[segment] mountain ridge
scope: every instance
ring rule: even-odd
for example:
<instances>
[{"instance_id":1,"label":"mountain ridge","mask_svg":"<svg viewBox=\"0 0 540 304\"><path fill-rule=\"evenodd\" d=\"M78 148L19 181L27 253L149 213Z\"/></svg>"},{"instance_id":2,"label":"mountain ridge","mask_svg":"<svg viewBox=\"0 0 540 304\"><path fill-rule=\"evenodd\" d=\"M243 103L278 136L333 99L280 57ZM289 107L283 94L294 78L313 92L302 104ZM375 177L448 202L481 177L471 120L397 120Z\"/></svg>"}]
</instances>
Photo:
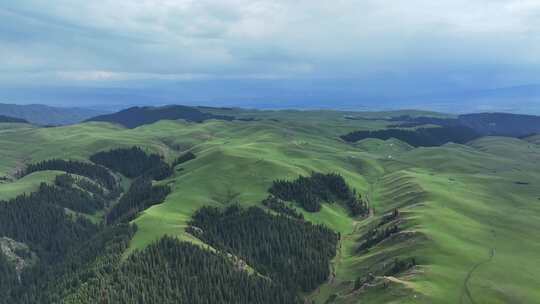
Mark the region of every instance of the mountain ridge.
<instances>
[{"instance_id":1,"label":"mountain ridge","mask_svg":"<svg viewBox=\"0 0 540 304\"><path fill-rule=\"evenodd\" d=\"M31 104L25 105L6 103L0 103L0 115L3 115L16 118L23 119L28 122L39 125L64 125L77 123L96 115L103 114L104 111L78 107L57 107L41 104Z\"/></svg>"}]
</instances>

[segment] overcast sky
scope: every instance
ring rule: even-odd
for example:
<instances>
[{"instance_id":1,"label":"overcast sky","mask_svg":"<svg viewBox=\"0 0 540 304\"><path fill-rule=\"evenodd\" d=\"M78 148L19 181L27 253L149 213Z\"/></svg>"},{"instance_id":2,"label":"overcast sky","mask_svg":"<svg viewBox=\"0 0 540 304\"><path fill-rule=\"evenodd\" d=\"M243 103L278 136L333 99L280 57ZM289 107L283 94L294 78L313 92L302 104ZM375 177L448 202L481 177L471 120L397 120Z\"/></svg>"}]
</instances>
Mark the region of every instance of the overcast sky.
<instances>
[{"instance_id":1,"label":"overcast sky","mask_svg":"<svg viewBox=\"0 0 540 304\"><path fill-rule=\"evenodd\" d=\"M58 0L2 1L0 11L0 86L15 88L40 85L59 86L75 86L126 87L165 81L254 80L282 81L315 80L321 83L347 79L351 85L368 83L373 94L387 90L411 90L419 94L445 90L477 90L540 83L540 1L536 0L332 0L264 0L199 0L193 1L173 0L101 1Z\"/></svg>"}]
</instances>

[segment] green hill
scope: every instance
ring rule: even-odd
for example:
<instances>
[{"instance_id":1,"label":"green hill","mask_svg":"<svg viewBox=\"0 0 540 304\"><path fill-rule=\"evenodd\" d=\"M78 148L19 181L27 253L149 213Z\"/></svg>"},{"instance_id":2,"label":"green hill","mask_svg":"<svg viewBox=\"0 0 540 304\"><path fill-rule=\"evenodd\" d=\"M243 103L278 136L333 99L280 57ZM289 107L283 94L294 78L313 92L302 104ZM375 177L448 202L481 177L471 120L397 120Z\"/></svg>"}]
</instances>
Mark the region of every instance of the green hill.
<instances>
[{"instance_id":1,"label":"green hill","mask_svg":"<svg viewBox=\"0 0 540 304\"><path fill-rule=\"evenodd\" d=\"M202 111L194 107L175 105L159 107L134 107L120 111L115 113L97 116L89 119L86 121L98 121L114 123L121 125L128 128L133 128L147 124L151 124L160 120L176 120L181 119L192 122L202 122L209 119L231 120L235 117L223 115L217 115Z\"/></svg>"},{"instance_id":2,"label":"green hill","mask_svg":"<svg viewBox=\"0 0 540 304\"><path fill-rule=\"evenodd\" d=\"M253 111L230 109L204 109L211 114L250 118L246 120L210 120L198 123L181 121L158 121L129 129L103 122L91 122L70 126L42 128L21 125L0 131L1 153L0 174L9 177L0 187L5 190L4 199L36 189L36 179L51 180L50 173L36 173L15 181L14 172L26 164L53 158L87 161L95 152L138 146L148 153L158 153L169 164L188 150L197 157L176 166L171 176L153 184L170 186L171 192L161 204L154 205L143 211L131 222L138 227L132 239L120 253L124 259L134 256L147 259L145 248L167 235L198 245L212 252L223 250L221 246L211 246L187 231L194 214L203 206L227 207L233 205L262 207L261 201L268 195L268 189L276 179L293 179L313 172L338 173L369 202L373 210L368 217L352 217L341 204L323 204L320 212L310 213L290 203L309 222L325 225L341 235L330 267L330 276L316 289L301 295L318 303L539 303L540 241L536 234L540 227L540 148L535 137L523 139L500 137L482 137L466 144L449 143L436 147L414 147L395 139L365 139L356 143L346 143L339 136L358 130L378 130L395 122L383 119L411 113L366 113L319 111ZM83 287L70 290L70 299L89 293ZM248 272L261 275L255 265L244 265ZM126 190L131 180L117 174ZM99 221L102 212L92 217Z\"/></svg>"}]
</instances>

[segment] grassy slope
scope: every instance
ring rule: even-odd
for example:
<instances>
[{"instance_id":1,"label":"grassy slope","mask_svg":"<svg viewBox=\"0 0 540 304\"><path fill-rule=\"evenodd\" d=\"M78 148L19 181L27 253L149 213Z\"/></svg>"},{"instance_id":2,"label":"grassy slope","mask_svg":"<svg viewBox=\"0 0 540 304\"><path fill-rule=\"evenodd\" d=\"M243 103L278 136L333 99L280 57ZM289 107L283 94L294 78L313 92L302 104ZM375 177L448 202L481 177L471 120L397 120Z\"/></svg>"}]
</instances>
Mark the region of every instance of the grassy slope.
<instances>
[{"instance_id":1,"label":"grassy slope","mask_svg":"<svg viewBox=\"0 0 540 304\"><path fill-rule=\"evenodd\" d=\"M290 178L313 171L339 171L356 188L370 197L375 209L375 217L360 221L349 218L339 206L326 206L321 213L306 215L311 221L324 223L341 232L344 237L333 267L337 277L310 296L321 304L333 293L338 294L337 303L379 303L383 302L416 303L470 303L469 293L476 303L532 303L540 299L536 286L540 286L540 279L533 274L540 272L537 257L540 252L540 242L536 236L540 224L540 194L538 189L540 146L520 140L500 138L482 138L469 146L449 145L443 147L413 149L397 141L368 140L354 145L346 145L335 136L358 128L377 128L385 125L380 121L355 121L343 119L344 113L287 111L279 113L265 112L243 113L247 117L268 118L279 117L279 121L229 122L211 121L200 125L165 121L131 130L122 129L108 124L93 123L67 127L42 129L24 126L4 130L0 132L3 157L0 161L0 172L7 174L22 162L56 157L84 159L93 152L117 146L142 145L171 159L185 149L192 149L200 157L183 165L185 169L163 183L171 183L174 191L163 204L151 207L135 220L139 228L130 250L141 248L162 235L167 234L198 242L183 231L191 214L202 205L221 205L236 202L246 205L259 204L273 178ZM356 255L357 238L386 211L399 206L407 220L403 225L414 237L404 242L385 242L366 255ZM417 256L421 265L414 276L405 275L388 289L377 287L357 293L351 293L351 281L397 256ZM480 265L467 277L474 265L488 259L492 248L495 254L489 262Z\"/></svg>"},{"instance_id":2,"label":"grassy slope","mask_svg":"<svg viewBox=\"0 0 540 304\"><path fill-rule=\"evenodd\" d=\"M53 183L56 176L63 172L57 171L42 171L33 173L15 181L11 182L0 183L0 200L7 200L15 197L24 193L30 193L36 191L39 187L42 182Z\"/></svg>"}]
</instances>

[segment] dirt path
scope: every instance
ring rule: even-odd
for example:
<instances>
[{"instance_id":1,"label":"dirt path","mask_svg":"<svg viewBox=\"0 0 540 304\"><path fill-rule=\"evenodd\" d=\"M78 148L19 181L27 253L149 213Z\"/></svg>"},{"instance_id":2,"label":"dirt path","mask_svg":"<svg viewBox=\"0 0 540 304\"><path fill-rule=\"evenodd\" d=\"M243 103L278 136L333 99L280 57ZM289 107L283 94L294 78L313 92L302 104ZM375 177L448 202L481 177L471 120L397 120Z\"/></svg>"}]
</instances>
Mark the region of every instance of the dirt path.
<instances>
[{"instance_id":1,"label":"dirt path","mask_svg":"<svg viewBox=\"0 0 540 304\"><path fill-rule=\"evenodd\" d=\"M493 258L495 254L495 248L491 248L489 251L489 257L485 260L479 262L474 265L473 266L468 272L465 278L461 295L460 300L460 304L466 304L466 299L470 300L468 302L472 304L476 304L476 302L473 297L468 285L469 281L473 274L479 267L492 261Z\"/></svg>"}]
</instances>

